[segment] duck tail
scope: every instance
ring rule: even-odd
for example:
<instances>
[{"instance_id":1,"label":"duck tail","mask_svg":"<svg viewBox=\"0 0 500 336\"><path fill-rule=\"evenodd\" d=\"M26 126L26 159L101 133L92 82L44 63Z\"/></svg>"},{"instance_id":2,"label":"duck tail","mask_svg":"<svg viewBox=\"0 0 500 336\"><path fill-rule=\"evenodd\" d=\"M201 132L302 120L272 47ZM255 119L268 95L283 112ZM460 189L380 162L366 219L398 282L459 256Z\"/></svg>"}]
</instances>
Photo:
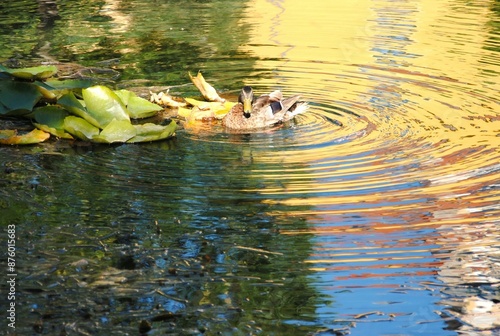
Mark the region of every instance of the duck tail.
<instances>
[{"instance_id":1,"label":"duck tail","mask_svg":"<svg viewBox=\"0 0 500 336\"><path fill-rule=\"evenodd\" d=\"M295 116L303 113L307 111L309 107L310 106L306 103L308 102L297 102L291 107L289 111L290 115L291 118L295 117Z\"/></svg>"}]
</instances>

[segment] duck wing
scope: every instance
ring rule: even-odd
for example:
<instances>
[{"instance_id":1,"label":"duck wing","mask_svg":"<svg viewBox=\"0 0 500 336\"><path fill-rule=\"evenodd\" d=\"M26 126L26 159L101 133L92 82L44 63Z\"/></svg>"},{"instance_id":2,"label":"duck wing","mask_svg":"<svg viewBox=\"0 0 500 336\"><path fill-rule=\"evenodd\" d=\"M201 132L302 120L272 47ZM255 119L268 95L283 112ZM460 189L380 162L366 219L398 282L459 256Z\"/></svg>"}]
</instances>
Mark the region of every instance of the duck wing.
<instances>
[{"instance_id":1,"label":"duck wing","mask_svg":"<svg viewBox=\"0 0 500 336\"><path fill-rule=\"evenodd\" d=\"M280 90L276 90L272 92L272 93L259 96L260 97L256 98L252 106L253 110L254 111L258 111L266 108L270 105L274 103L280 102L282 99L282 94Z\"/></svg>"},{"instance_id":2,"label":"duck wing","mask_svg":"<svg viewBox=\"0 0 500 336\"><path fill-rule=\"evenodd\" d=\"M274 102L270 104L274 116L272 117L275 119L282 120L285 116L285 114L291 110L294 110L294 105L299 101L300 97L300 95L294 95L296 96L289 97L277 102Z\"/></svg>"}]
</instances>

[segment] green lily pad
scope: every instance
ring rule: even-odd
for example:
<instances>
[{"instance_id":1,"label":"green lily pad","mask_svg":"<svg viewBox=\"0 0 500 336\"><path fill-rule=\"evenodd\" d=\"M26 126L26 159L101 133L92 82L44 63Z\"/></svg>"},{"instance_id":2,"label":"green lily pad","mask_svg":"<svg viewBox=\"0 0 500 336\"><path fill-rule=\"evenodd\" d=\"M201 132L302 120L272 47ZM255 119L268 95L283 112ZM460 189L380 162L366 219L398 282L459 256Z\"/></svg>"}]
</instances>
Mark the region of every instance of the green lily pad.
<instances>
[{"instance_id":1,"label":"green lily pad","mask_svg":"<svg viewBox=\"0 0 500 336\"><path fill-rule=\"evenodd\" d=\"M64 109L60 107L56 106L47 106L43 107L34 109L34 118L36 122L34 124L37 128L56 136L60 138L73 139L71 135L64 130L64 119L68 116L68 112Z\"/></svg>"},{"instance_id":2,"label":"green lily pad","mask_svg":"<svg viewBox=\"0 0 500 336\"><path fill-rule=\"evenodd\" d=\"M89 79L67 79L63 80L55 79L50 79L45 82L46 84L51 86L53 89L58 90L62 90L69 89L67 90L82 89L87 88L91 86L94 82L93 80Z\"/></svg>"},{"instance_id":3,"label":"green lily pad","mask_svg":"<svg viewBox=\"0 0 500 336\"><path fill-rule=\"evenodd\" d=\"M0 115L4 115L8 113L11 110L9 109L0 102Z\"/></svg>"},{"instance_id":4,"label":"green lily pad","mask_svg":"<svg viewBox=\"0 0 500 336\"><path fill-rule=\"evenodd\" d=\"M124 120L131 121L125 106L119 97L108 87L98 85L82 90L83 99L85 101L87 113L98 122L98 127L102 128L106 127L114 118L118 121Z\"/></svg>"},{"instance_id":5,"label":"green lily pad","mask_svg":"<svg viewBox=\"0 0 500 336\"><path fill-rule=\"evenodd\" d=\"M29 113L42 96L35 84L31 83L21 82L9 80L0 80L0 103L5 107L0 109L3 115L8 115L21 116Z\"/></svg>"},{"instance_id":6,"label":"green lily pad","mask_svg":"<svg viewBox=\"0 0 500 336\"><path fill-rule=\"evenodd\" d=\"M126 107L129 103L129 101L131 96L135 95L133 92L128 90L123 89L121 90L115 90L114 92L121 100Z\"/></svg>"},{"instance_id":7,"label":"green lily pad","mask_svg":"<svg viewBox=\"0 0 500 336\"><path fill-rule=\"evenodd\" d=\"M135 136L137 132L135 128L129 121L123 120L113 120L101 131L99 135L93 137L93 140L97 142L109 143L118 142L125 142Z\"/></svg>"},{"instance_id":8,"label":"green lily pad","mask_svg":"<svg viewBox=\"0 0 500 336\"><path fill-rule=\"evenodd\" d=\"M120 98L127 108L128 113L130 117L134 119L145 118L150 117L154 115L159 111L164 109L162 107L136 95L135 93L127 90L117 90L119 91L114 91Z\"/></svg>"},{"instance_id":9,"label":"green lily pad","mask_svg":"<svg viewBox=\"0 0 500 336\"><path fill-rule=\"evenodd\" d=\"M145 118L153 116L158 112L164 109L162 107L143 98L135 96L131 97L127 106L129 113L130 117L136 119L141 118Z\"/></svg>"},{"instance_id":10,"label":"green lily pad","mask_svg":"<svg viewBox=\"0 0 500 336\"><path fill-rule=\"evenodd\" d=\"M18 135L16 130L10 130L0 131L0 144L9 145L23 145L34 144L42 142L50 138L50 134L39 129L35 129L29 133Z\"/></svg>"},{"instance_id":11,"label":"green lily pad","mask_svg":"<svg viewBox=\"0 0 500 336\"><path fill-rule=\"evenodd\" d=\"M69 115L64 120L64 128L67 132L76 137L82 140L89 141L93 141L91 139L99 134L99 129L88 122L84 119L79 117Z\"/></svg>"},{"instance_id":12,"label":"green lily pad","mask_svg":"<svg viewBox=\"0 0 500 336\"><path fill-rule=\"evenodd\" d=\"M149 123L138 125L133 125L137 131L137 135L127 141L128 143L145 142L155 141L165 139L174 136L177 126L175 121L171 121L171 123L165 126Z\"/></svg>"},{"instance_id":13,"label":"green lily pad","mask_svg":"<svg viewBox=\"0 0 500 336\"><path fill-rule=\"evenodd\" d=\"M8 73L12 76L17 78L26 79L30 80L37 79L43 80L51 77L57 73L57 67L53 65L46 66L42 66L23 68L12 69L4 66L0 66L0 72Z\"/></svg>"},{"instance_id":14,"label":"green lily pad","mask_svg":"<svg viewBox=\"0 0 500 336\"><path fill-rule=\"evenodd\" d=\"M74 94L71 92L64 95L58 99L57 103L63 107L71 113L84 119L91 124L99 128L99 122L88 113L86 107L84 106L85 102L77 99Z\"/></svg>"}]
</instances>

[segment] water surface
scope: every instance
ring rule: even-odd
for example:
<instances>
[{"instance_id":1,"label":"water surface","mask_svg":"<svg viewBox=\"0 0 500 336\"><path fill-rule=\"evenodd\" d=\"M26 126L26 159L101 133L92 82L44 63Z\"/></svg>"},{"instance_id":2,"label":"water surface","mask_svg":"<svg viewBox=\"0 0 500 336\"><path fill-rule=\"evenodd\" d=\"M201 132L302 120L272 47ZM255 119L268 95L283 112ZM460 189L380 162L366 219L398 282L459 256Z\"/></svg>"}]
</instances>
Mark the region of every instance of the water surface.
<instances>
[{"instance_id":1,"label":"water surface","mask_svg":"<svg viewBox=\"0 0 500 336\"><path fill-rule=\"evenodd\" d=\"M181 95L195 95L185 72L202 70L206 78L226 95L232 98L244 82L260 93L281 88L286 95L300 93L311 105L310 111L282 128L244 135L227 134L218 124L179 131L175 139L151 144L89 147L50 143L34 147L0 147L1 224L15 224L18 232L18 333L29 334L42 324L44 334L58 334L61 329L106 335L136 334L143 320L152 324L151 334L300 335L331 335L349 332L353 335L450 335L479 329L469 325L462 302L477 297L498 303L500 188L499 43L499 13L496 1L342 1L216 1L111 1L59 2L49 11L50 2L16 2L2 7L0 61L21 63L55 60L93 66L110 66L121 74L115 84L127 87L177 85L172 92ZM116 58L118 63L101 63Z\"/></svg>"}]
</instances>

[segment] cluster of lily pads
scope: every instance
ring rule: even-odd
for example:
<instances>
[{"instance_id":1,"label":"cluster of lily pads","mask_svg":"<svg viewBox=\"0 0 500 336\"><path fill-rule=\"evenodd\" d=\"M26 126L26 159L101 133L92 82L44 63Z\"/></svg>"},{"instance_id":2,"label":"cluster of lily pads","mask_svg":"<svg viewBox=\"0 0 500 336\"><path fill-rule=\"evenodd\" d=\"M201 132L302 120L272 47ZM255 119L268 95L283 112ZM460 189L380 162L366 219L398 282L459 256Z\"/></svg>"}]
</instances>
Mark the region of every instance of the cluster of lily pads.
<instances>
[{"instance_id":1,"label":"cluster of lily pads","mask_svg":"<svg viewBox=\"0 0 500 336\"><path fill-rule=\"evenodd\" d=\"M0 116L29 118L36 128L30 132L19 135L17 130L0 130L0 144L29 144L38 143L46 140L52 135L59 138L78 139L91 142L106 143L125 143L146 142L164 139L174 136L177 126L176 121L170 120L168 124L142 123L134 123L130 120L150 117L161 111L163 107L140 97L128 90L114 90L102 85L92 85L92 81L86 80L59 80L53 77L57 71L57 67L52 65L18 69L12 69L0 65Z\"/></svg>"}]
</instances>

